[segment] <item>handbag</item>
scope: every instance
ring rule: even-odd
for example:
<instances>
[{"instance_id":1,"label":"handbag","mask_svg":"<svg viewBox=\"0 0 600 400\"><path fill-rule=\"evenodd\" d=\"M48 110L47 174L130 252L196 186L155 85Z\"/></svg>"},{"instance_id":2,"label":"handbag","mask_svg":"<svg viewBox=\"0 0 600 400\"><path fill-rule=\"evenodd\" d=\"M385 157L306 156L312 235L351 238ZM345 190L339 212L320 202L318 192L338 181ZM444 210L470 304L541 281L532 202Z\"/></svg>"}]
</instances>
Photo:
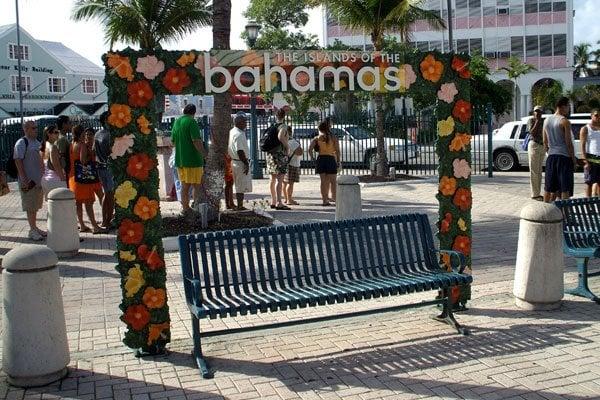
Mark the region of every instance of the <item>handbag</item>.
<instances>
[{"instance_id":1,"label":"handbag","mask_svg":"<svg viewBox=\"0 0 600 400\"><path fill-rule=\"evenodd\" d=\"M75 172L74 177L76 183L83 184L93 184L99 182L99 178L97 170L96 163L93 161L83 164L80 160L76 160L74 163Z\"/></svg>"},{"instance_id":2,"label":"handbag","mask_svg":"<svg viewBox=\"0 0 600 400\"><path fill-rule=\"evenodd\" d=\"M522 150L524 151L528 151L528 145L531 139L531 134L528 132L525 137L522 143Z\"/></svg>"}]
</instances>

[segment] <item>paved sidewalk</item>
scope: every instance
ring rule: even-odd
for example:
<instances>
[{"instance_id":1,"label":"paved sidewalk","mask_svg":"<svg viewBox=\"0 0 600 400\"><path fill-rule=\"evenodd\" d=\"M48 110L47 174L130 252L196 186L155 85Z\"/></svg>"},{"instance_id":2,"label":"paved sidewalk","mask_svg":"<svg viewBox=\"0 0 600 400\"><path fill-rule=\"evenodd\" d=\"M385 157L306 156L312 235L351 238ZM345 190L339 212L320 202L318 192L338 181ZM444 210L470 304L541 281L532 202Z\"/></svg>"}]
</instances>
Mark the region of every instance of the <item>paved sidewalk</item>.
<instances>
[{"instance_id":1,"label":"paved sidewalk","mask_svg":"<svg viewBox=\"0 0 600 400\"><path fill-rule=\"evenodd\" d=\"M114 269L114 236L85 234L80 256L59 264L71 354L70 376L62 382L26 391L8 386L0 375L0 398L153 399L165 398L186 399L417 399L600 399L600 306L583 299L567 296L560 310L553 312L527 312L516 309L511 295L514 270L519 211L529 197L527 173L499 174L491 180L483 177L474 177L474 287L470 310L456 317L473 330L473 336L457 336L449 328L430 319L434 308L385 314L248 334L205 339L204 351L216 372L214 380L205 380L200 377L190 353L192 347L189 316L184 300L178 256L174 253L166 256L173 339L166 356L136 359L120 341L124 329L118 308L121 295L118 273ZM386 186L362 188L366 214L396 213L413 211L428 212L433 222L437 210L434 181L410 181ZM204 325L213 329L378 307L420 298L404 296L396 299L382 299L290 312L212 321ZM0 198L0 256L21 243L28 243L25 216L21 213L18 193ZM304 176L297 189L297 200L303 204L293 212L275 212L273 216L285 223L333 218L335 209L319 207L318 179ZM566 282L571 285L576 279L572 260L567 260ZM267 182L255 182L256 192L267 193ZM163 213L176 209L176 204L162 203ZM600 278L592 279L592 287L600 292ZM265 198L254 194L249 200Z\"/></svg>"}]
</instances>

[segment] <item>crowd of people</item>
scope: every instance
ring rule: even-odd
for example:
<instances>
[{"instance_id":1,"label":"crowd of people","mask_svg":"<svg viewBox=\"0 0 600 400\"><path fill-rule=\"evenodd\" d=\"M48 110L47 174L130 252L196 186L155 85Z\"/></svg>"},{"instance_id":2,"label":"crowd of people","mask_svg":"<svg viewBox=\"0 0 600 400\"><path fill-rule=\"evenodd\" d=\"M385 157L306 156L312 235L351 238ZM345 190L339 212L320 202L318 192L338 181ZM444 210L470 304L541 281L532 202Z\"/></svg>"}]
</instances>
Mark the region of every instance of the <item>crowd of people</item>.
<instances>
[{"instance_id":1,"label":"crowd of people","mask_svg":"<svg viewBox=\"0 0 600 400\"><path fill-rule=\"evenodd\" d=\"M76 203L76 211L80 232L106 233L113 228L114 190L114 182L107 165L110 152L110 135L106 127L107 112L99 116L102 127L97 133L91 127L85 128L81 125L73 126L68 116L59 116L55 124L44 127L42 142L38 141L37 124L33 121L26 121L23 126L24 136L15 143L13 157L17 171L22 207L27 216L29 227L28 237L35 241L43 240L48 234L37 226L37 214L51 190L63 187L73 191ZM94 204L97 198L102 208L102 221L99 225L95 219ZM91 227L86 226L83 216L84 207Z\"/></svg>"},{"instance_id":2,"label":"crowd of people","mask_svg":"<svg viewBox=\"0 0 600 400\"><path fill-rule=\"evenodd\" d=\"M574 195L574 175L579 163L576 153L574 137L568 117L570 110L569 98L563 97L556 102L554 114L542 119L543 109L537 105L534 109L534 115L528 120L528 129L530 137L528 145L528 153L530 173L530 182L532 199L547 202L551 202L557 199L568 199ZM582 127L579 133L581 160L583 164L585 191L585 197L599 196L600 178L600 111L596 109L591 111L591 118L589 123ZM544 195L541 194L542 171L546 154L544 188Z\"/></svg>"}]
</instances>

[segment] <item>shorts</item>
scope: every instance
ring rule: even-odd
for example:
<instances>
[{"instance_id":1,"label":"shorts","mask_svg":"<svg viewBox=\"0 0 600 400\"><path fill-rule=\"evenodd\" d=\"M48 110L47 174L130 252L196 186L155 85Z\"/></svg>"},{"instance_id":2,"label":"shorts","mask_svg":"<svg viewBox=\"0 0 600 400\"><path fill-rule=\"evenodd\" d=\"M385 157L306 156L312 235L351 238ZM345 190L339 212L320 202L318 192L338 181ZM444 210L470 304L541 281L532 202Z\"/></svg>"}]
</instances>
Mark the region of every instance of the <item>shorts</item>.
<instances>
[{"instance_id":1,"label":"shorts","mask_svg":"<svg viewBox=\"0 0 600 400\"><path fill-rule=\"evenodd\" d=\"M178 166L177 170L180 181L184 184L188 184L197 185L201 184L203 175L203 167L187 167L179 168Z\"/></svg>"},{"instance_id":2,"label":"shorts","mask_svg":"<svg viewBox=\"0 0 600 400\"><path fill-rule=\"evenodd\" d=\"M288 165L288 170L284 177L284 182L289 183L299 182L300 178L300 168L294 166Z\"/></svg>"},{"instance_id":3,"label":"shorts","mask_svg":"<svg viewBox=\"0 0 600 400\"><path fill-rule=\"evenodd\" d=\"M22 210L26 212L36 212L42 208L43 202L43 190L41 186L37 185L35 187L26 191L20 191L21 196Z\"/></svg>"},{"instance_id":4,"label":"shorts","mask_svg":"<svg viewBox=\"0 0 600 400\"><path fill-rule=\"evenodd\" d=\"M337 163L335 157L331 155L318 155L316 162L316 174L337 174Z\"/></svg>"},{"instance_id":5,"label":"shorts","mask_svg":"<svg viewBox=\"0 0 600 400\"><path fill-rule=\"evenodd\" d=\"M574 165L572 159L569 157L561 155L549 155L546 161L545 185L544 186L546 192L553 193L559 192L562 193L573 193L574 187Z\"/></svg>"},{"instance_id":6,"label":"shorts","mask_svg":"<svg viewBox=\"0 0 600 400\"><path fill-rule=\"evenodd\" d=\"M245 166L243 162L239 161L232 161L232 169L234 181L234 193L247 193L252 192L252 176L250 171L245 175L244 172Z\"/></svg>"},{"instance_id":7,"label":"shorts","mask_svg":"<svg viewBox=\"0 0 600 400\"><path fill-rule=\"evenodd\" d=\"M589 163L590 169L584 168L584 181L587 185L591 185L595 183L600 184L600 164L596 163L590 163L592 162Z\"/></svg>"},{"instance_id":8,"label":"shorts","mask_svg":"<svg viewBox=\"0 0 600 400\"><path fill-rule=\"evenodd\" d=\"M98 167L97 172L104 192L114 192L114 180L111 172L108 168L104 167Z\"/></svg>"}]
</instances>

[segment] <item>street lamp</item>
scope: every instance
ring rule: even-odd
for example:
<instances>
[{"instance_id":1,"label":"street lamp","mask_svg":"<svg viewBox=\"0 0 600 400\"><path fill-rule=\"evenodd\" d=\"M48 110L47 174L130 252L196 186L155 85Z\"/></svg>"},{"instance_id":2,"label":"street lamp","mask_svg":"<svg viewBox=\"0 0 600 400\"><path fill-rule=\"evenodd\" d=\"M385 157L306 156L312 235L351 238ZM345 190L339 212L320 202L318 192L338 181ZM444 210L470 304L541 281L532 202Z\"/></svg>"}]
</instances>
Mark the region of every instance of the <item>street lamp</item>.
<instances>
[{"instance_id":1,"label":"street lamp","mask_svg":"<svg viewBox=\"0 0 600 400\"><path fill-rule=\"evenodd\" d=\"M263 179L262 169L258 161L258 132L257 127L256 104L256 97L255 93L251 93L250 96L251 129L251 134L250 138L251 144L251 157L253 161L252 168L252 179ZM249 48L252 49L256 42L261 25L253 21L249 21L245 28Z\"/></svg>"}]
</instances>

